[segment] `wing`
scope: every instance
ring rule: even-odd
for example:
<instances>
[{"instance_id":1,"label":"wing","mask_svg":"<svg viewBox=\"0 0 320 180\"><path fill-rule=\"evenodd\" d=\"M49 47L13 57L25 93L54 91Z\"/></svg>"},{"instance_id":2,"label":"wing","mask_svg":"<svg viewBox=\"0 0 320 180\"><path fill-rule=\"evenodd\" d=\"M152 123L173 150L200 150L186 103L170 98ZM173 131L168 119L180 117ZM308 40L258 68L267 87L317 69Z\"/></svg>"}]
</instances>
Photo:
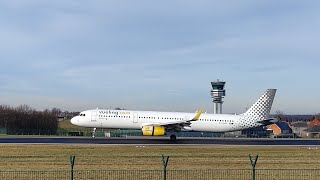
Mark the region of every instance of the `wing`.
<instances>
[{"instance_id":1,"label":"wing","mask_svg":"<svg viewBox=\"0 0 320 180\"><path fill-rule=\"evenodd\" d=\"M158 126L162 126L166 128L167 130L171 130L180 131L184 129L184 127L189 126L193 122L191 121L195 121L199 120L200 117L202 113L201 109L200 111L198 111L194 118L193 118L189 120L178 120L172 121L161 123L156 123L148 124L146 125Z\"/></svg>"}]
</instances>

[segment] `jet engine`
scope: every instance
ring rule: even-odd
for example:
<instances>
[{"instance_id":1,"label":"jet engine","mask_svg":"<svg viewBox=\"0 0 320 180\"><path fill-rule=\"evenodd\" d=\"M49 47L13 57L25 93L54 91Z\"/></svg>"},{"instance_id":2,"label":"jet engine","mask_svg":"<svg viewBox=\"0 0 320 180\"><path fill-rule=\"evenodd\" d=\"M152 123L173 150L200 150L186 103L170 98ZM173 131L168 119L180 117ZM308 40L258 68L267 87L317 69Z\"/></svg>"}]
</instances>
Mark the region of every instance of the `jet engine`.
<instances>
[{"instance_id":1,"label":"jet engine","mask_svg":"<svg viewBox=\"0 0 320 180\"><path fill-rule=\"evenodd\" d=\"M142 131L144 136L164 136L165 134L165 128L161 126L143 126Z\"/></svg>"}]
</instances>

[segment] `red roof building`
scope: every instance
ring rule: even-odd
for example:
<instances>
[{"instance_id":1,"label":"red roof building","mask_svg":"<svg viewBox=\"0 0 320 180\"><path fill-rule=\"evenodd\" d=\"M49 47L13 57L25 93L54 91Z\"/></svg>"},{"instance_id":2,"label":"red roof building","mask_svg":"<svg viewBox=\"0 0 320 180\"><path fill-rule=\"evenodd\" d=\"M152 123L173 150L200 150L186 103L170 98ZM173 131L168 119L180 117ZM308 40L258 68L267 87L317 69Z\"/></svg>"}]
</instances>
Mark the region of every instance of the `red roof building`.
<instances>
[{"instance_id":1,"label":"red roof building","mask_svg":"<svg viewBox=\"0 0 320 180\"><path fill-rule=\"evenodd\" d=\"M312 121L308 123L308 127L319 126L320 126L320 120L319 119L316 119L312 120Z\"/></svg>"},{"instance_id":2,"label":"red roof building","mask_svg":"<svg viewBox=\"0 0 320 180\"><path fill-rule=\"evenodd\" d=\"M292 129L289 127L288 123L284 122L279 122L275 123L269 126L268 130L272 130L274 135L290 134L292 133Z\"/></svg>"}]
</instances>

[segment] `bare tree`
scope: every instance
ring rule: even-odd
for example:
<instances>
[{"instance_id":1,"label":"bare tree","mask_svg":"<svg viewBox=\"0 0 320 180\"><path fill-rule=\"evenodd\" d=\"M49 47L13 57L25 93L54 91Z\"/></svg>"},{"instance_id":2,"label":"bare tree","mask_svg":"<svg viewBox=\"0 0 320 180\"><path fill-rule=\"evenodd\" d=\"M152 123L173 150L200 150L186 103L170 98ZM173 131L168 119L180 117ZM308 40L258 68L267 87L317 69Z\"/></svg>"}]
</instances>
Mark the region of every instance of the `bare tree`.
<instances>
[{"instance_id":1,"label":"bare tree","mask_svg":"<svg viewBox=\"0 0 320 180\"><path fill-rule=\"evenodd\" d=\"M52 108L51 111L51 113L55 115L57 117L62 113L61 109L57 108Z\"/></svg>"},{"instance_id":2,"label":"bare tree","mask_svg":"<svg viewBox=\"0 0 320 180\"><path fill-rule=\"evenodd\" d=\"M29 106L27 105L21 105L15 108L8 106L4 105L0 105L0 127L6 128L9 133L14 134L51 134L55 134L58 126L57 118L54 113L58 113L60 109L55 109L54 112L47 110L43 111L37 111Z\"/></svg>"},{"instance_id":3,"label":"bare tree","mask_svg":"<svg viewBox=\"0 0 320 180\"><path fill-rule=\"evenodd\" d=\"M280 119L278 120L283 120L284 116L284 112L280 110L276 110L278 111L275 111L276 118Z\"/></svg>"}]
</instances>

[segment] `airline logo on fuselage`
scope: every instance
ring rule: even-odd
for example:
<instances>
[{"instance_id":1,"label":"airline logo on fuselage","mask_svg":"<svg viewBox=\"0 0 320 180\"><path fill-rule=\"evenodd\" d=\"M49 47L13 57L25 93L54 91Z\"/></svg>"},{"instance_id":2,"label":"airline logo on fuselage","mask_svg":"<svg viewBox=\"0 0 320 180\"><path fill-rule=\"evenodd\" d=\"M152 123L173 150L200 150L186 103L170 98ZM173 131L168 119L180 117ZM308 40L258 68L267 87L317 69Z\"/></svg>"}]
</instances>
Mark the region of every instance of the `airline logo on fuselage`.
<instances>
[{"instance_id":1,"label":"airline logo on fuselage","mask_svg":"<svg viewBox=\"0 0 320 180\"><path fill-rule=\"evenodd\" d=\"M101 110L100 109L99 114L114 115L118 115L116 116L121 115L130 115L130 112L124 112L120 111L122 112L117 111L107 110Z\"/></svg>"}]
</instances>

